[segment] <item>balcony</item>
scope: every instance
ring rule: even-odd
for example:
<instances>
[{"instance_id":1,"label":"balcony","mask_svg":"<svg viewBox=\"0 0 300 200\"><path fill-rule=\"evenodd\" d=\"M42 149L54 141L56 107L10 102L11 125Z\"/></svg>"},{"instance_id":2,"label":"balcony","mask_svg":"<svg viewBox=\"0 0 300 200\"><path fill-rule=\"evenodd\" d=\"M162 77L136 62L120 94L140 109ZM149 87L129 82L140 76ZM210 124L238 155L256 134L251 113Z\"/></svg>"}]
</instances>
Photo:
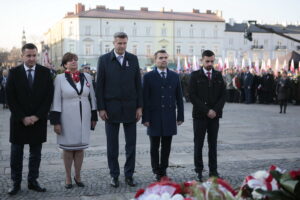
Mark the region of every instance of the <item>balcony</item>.
<instances>
[{"instance_id":1,"label":"balcony","mask_svg":"<svg viewBox=\"0 0 300 200\"><path fill-rule=\"evenodd\" d=\"M253 50L263 50L264 49L263 45L252 45L251 48Z\"/></svg>"},{"instance_id":2,"label":"balcony","mask_svg":"<svg viewBox=\"0 0 300 200\"><path fill-rule=\"evenodd\" d=\"M275 46L275 50L286 50L287 48L287 46L280 45L276 45L278 46Z\"/></svg>"}]
</instances>

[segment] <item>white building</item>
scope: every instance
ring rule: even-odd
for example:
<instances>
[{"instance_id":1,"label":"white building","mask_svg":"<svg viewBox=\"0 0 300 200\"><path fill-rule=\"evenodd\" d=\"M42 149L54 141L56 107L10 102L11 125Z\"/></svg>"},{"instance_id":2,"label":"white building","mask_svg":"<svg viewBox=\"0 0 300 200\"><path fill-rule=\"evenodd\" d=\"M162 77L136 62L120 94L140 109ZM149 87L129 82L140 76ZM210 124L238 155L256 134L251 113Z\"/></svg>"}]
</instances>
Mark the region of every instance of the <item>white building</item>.
<instances>
[{"instance_id":1,"label":"white building","mask_svg":"<svg viewBox=\"0 0 300 200\"><path fill-rule=\"evenodd\" d=\"M101 6L85 11L85 7L81 4L77 4L75 13L69 13L49 30L45 35L45 44L48 45L51 59L55 66L60 65L63 54L70 51L76 53L79 57L79 65L89 63L91 66L96 67L99 56L112 50L113 48L113 34L120 31L127 32L129 39L127 49L130 52L136 54L139 58L140 66L145 67L153 64L153 56L154 52L161 49L164 49L169 53L170 61L176 63L177 56L184 57L200 56L204 49L211 49L215 52L217 56L222 56L223 42L224 38L225 22L221 15L221 12L213 13L209 10L204 13L200 13L199 10L193 9L193 12L177 12L161 10L162 11L149 11L147 7L139 10L125 10L123 6L118 10L112 10Z\"/></svg>"}]
</instances>

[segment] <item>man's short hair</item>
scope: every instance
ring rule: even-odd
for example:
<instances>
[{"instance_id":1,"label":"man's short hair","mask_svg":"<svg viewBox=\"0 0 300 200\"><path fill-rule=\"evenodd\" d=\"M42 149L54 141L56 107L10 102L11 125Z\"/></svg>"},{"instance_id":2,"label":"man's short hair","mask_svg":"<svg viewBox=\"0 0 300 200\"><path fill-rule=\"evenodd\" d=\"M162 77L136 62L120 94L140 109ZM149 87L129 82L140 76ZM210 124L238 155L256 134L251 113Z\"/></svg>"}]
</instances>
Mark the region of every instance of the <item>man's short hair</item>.
<instances>
[{"instance_id":1,"label":"man's short hair","mask_svg":"<svg viewBox=\"0 0 300 200\"><path fill-rule=\"evenodd\" d=\"M154 55L155 59L156 59L158 54L161 53L167 53L166 50L162 49L157 51L156 51Z\"/></svg>"},{"instance_id":2,"label":"man's short hair","mask_svg":"<svg viewBox=\"0 0 300 200\"><path fill-rule=\"evenodd\" d=\"M204 58L206 55L206 57L210 57L215 55L213 51L209 50L205 50L202 54L202 58Z\"/></svg>"},{"instance_id":3,"label":"man's short hair","mask_svg":"<svg viewBox=\"0 0 300 200\"><path fill-rule=\"evenodd\" d=\"M121 39L128 38L127 34L124 32L116 32L114 35L114 39L119 38L123 38Z\"/></svg>"},{"instance_id":4,"label":"man's short hair","mask_svg":"<svg viewBox=\"0 0 300 200\"><path fill-rule=\"evenodd\" d=\"M28 43L24 45L21 50L22 50L22 54L25 50L26 49L36 49L37 51L37 47L32 43Z\"/></svg>"}]
</instances>

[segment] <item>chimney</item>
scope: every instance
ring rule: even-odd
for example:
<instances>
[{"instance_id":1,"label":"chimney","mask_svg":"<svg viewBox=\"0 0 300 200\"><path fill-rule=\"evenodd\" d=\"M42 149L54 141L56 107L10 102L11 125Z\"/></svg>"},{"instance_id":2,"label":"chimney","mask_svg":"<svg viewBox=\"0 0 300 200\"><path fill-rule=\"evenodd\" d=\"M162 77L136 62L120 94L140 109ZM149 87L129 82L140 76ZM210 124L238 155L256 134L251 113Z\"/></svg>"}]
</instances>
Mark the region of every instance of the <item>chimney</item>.
<instances>
[{"instance_id":1,"label":"chimney","mask_svg":"<svg viewBox=\"0 0 300 200\"><path fill-rule=\"evenodd\" d=\"M165 12L165 8L163 7L162 6L161 12Z\"/></svg>"},{"instance_id":2,"label":"chimney","mask_svg":"<svg viewBox=\"0 0 300 200\"><path fill-rule=\"evenodd\" d=\"M123 11L125 10L125 7L124 6L120 6L120 10Z\"/></svg>"},{"instance_id":3,"label":"chimney","mask_svg":"<svg viewBox=\"0 0 300 200\"><path fill-rule=\"evenodd\" d=\"M75 14L80 14L80 13L85 11L85 6L83 4L79 3L75 5Z\"/></svg>"},{"instance_id":4,"label":"chimney","mask_svg":"<svg viewBox=\"0 0 300 200\"><path fill-rule=\"evenodd\" d=\"M206 14L212 14L212 11L210 10L206 10Z\"/></svg>"},{"instance_id":5,"label":"chimney","mask_svg":"<svg viewBox=\"0 0 300 200\"><path fill-rule=\"evenodd\" d=\"M106 10L106 6L102 5L97 5L96 8L98 10Z\"/></svg>"},{"instance_id":6,"label":"chimney","mask_svg":"<svg viewBox=\"0 0 300 200\"><path fill-rule=\"evenodd\" d=\"M66 17L69 16L73 16L74 14L74 12L67 12Z\"/></svg>"},{"instance_id":7,"label":"chimney","mask_svg":"<svg viewBox=\"0 0 300 200\"><path fill-rule=\"evenodd\" d=\"M232 26L234 26L235 22L233 18L230 18L229 20L229 24Z\"/></svg>"},{"instance_id":8,"label":"chimney","mask_svg":"<svg viewBox=\"0 0 300 200\"><path fill-rule=\"evenodd\" d=\"M143 11L147 12L148 11L148 7L141 7L140 10Z\"/></svg>"},{"instance_id":9,"label":"chimney","mask_svg":"<svg viewBox=\"0 0 300 200\"><path fill-rule=\"evenodd\" d=\"M220 10L216 10L216 15L221 18L223 18L222 11Z\"/></svg>"},{"instance_id":10,"label":"chimney","mask_svg":"<svg viewBox=\"0 0 300 200\"><path fill-rule=\"evenodd\" d=\"M200 13L199 9L193 9L193 11L191 12L196 13Z\"/></svg>"}]
</instances>

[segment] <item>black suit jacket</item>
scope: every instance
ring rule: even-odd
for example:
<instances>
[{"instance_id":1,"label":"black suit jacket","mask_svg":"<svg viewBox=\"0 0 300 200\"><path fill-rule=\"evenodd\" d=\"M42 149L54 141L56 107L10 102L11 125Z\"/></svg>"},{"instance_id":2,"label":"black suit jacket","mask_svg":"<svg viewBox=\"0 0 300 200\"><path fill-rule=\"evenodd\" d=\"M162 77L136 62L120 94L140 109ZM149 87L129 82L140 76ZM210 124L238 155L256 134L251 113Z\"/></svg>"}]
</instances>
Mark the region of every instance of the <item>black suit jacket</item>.
<instances>
[{"instance_id":1,"label":"black suit jacket","mask_svg":"<svg viewBox=\"0 0 300 200\"><path fill-rule=\"evenodd\" d=\"M115 56L113 49L111 52L103 55L99 57L98 64L96 89L97 103L98 110L106 110L109 118L107 122L124 123L128 123L136 121L136 109L142 106L142 91L140 70L138 60L136 56L130 53L126 52L124 57L122 67L121 65Z\"/></svg>"},{"instance_id":2,"label":"black suit jacket","mask_svg":"<svg viewBox=\"0 0 300 200\"><path fill-rule=\"evenodd\" d=\"M6 86L6 91L9 108L11 112L10 125L10 142L16 144L37 144L41 143L46 142L47 128L47 117L49 112L53 97L53 83L49 69L40 65L36 65L34 78L33 85L32 89L30 89L27 78L27 75L23 64L10 70ZM22 121L24 117L32 115L36 115L39 119L34 125L30 126L24 126Z\"/></svg>"},{"instance_id":3,"label":"black suit jacket","mask_svg":"<svg viewBox=\"0 0 300 200\"><path fill-rule=\"evenodd\" d=\"M192 72L190 82L190 99L193 105L193 119L201 119L206 118L209 110L212 109L217 113L217 117L220 118L222 117L222 112L225 102L226 87L221 73L213 69L212 74L211 80L209 81L202 68L196 71Z\"/></svg>"}]
</instances>

